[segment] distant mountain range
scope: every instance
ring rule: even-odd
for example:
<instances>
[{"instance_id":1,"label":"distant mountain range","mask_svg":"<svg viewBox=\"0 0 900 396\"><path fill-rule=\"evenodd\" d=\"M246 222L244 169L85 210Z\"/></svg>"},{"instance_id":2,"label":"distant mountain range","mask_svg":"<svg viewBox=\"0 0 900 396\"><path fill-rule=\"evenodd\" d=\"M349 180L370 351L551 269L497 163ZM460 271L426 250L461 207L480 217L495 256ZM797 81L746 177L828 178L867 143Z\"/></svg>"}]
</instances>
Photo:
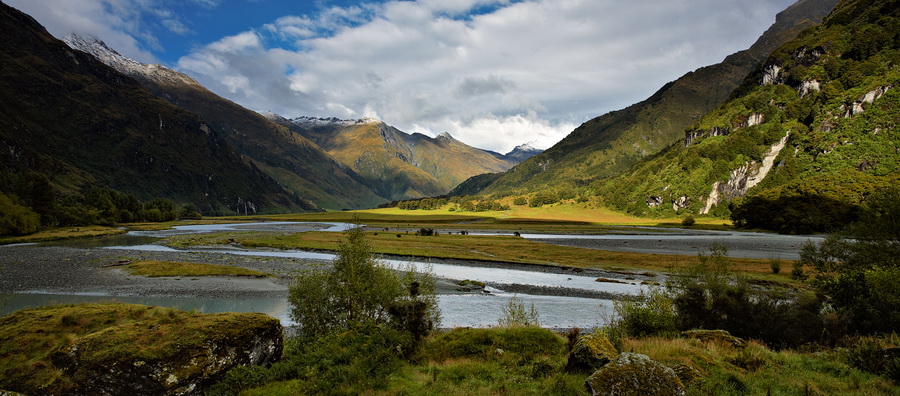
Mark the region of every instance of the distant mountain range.
<instances>
[{"instance_id":1,"label":"distant mountain range","mask_svg":"<svg viewBox=\"0 0 900 396\"><path fill-rule=\"evenodd\" d=\"M520 158L540 152L532 148L526 152L524 147L504 155L471 147L455 139L448 133L443 133L434 138L419 133L407 134L376 119L344 120L301 117L289 120L274 114L265 114L268 118L311 140L334 158L363 177L380 196L393 200L432 196L445 194L465 179L477 174L502 172L520 162Z\"/></svg>"},{"instance_id":2,"label":"distant mountain range","mask_svg":"<svg viewBox=\"0 0 900 396\"><path fill-rule=\"evenodd\" d=\"M446 193L459 182L479 173L504 171L521 160L473 148L451 138L406 134L380 122L373 128L389 132L382 137L401 143L393 148L388 141L366 141L372 145L348 150L337 142L349 136L364 137L374 124L344 125L338 120L316 124L298 122L278 123L212 93L189 76L159 65L144 64L125 57L95 38L72 35L65 38L66 45L53 38L33 19L3 4L3 97L16 99L3 101L0 141L6 148L0 156L0 163L7 172L32 170L47 174L58 189L75 193L85 186L106 186L145 198L163 197L194 205L205 213L270 212L373 207L385 201Z\"/></svg>"}]
</instances>

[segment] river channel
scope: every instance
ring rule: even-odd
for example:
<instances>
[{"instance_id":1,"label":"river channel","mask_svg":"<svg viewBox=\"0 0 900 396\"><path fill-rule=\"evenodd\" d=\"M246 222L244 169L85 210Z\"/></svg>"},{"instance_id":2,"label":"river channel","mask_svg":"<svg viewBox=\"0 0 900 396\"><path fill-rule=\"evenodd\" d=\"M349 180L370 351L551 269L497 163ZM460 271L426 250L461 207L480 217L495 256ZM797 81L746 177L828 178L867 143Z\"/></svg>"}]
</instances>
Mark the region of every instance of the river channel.
<instances>
[{"instance_id":1,"label":"river channel","mask_svg":"<svg viewBox=\"0 0 900 396\"><path fill-rule=\"evenodd\" d=\"M186 225L163 231L135 231L113 237L19 246L0 247L0 277L15 277L18 270L14 257L64 254L66 258L41 261L46 278L0 279L0 315L20 309L48 304L114 300L124 302L166 306L203 312L263 312L278 318L286 325L291 324L286 281L234 279L150 279L123 275L122 271L89 265L102 259L87 257L120 255L130 257L135 254L186 255L202 255L212 257L242 257L279 263L286 260L293 262L330 262L335 256L327 253L286 250L223 248L174 249L158 244L160 239L170 235L211 232L253 230L295 232L318 230L340 232L351 225L340 223L266 222L261 223ZM589 328L600 325L611 311L613 297L639 294L641 279L620 279L620 283L597 282L597 272L583 273L552 269L536 269L525 266L483 265L479 263L426 262L397 259L382 259L392 267L411 267L430 271L438 278L457 280L467 279L487 283L487 294L444 292L438 295L443 327L484 327L496 325L510 298L517 297L537 309L542 326L558 328L576 327ZM627 250L657 253L696 254L697 247L719 242L727 244L736 257L769 257L792 258L805 239L765 234L726 232L683 232L653 229L635 229L626 234L604 235L569 235L523 234L525 238L551 243L611 250ZM67 271L73 270L59 261L71 260L93 274L88 280L65 281ZM229 296L228 288L246 292L237 297ZM205 289L225 290L211 295L200 294ZM63 282L50 282L53 277L63 277ZM155 290L166 290L156 296Z\"/></svg>"}]
</instances>

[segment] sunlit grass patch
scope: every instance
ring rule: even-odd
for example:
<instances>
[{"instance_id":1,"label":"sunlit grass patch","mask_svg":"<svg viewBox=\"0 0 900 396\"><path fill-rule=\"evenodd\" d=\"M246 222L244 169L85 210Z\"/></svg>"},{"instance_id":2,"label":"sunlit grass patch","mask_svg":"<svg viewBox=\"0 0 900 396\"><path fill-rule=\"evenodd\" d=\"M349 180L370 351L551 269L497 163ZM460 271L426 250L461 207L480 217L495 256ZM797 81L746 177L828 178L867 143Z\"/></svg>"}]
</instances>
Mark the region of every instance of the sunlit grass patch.
<instances>
[{"instance_id":1,"label":"sunlit grass patch","mask_svg":"<svg viewBox=\"0 0 900 396\"><path fill-rule=\"evenodd\" d=\"M45 229L29 235L21 236L0 238L0 244L25 243L50 241L81 238L87 238L123 234L127 231L111 227L95 225L89 226L65 227Z\"/></svg>"},{"instance_id":2,"label":"sunlit grass patch","mask_svg":"<svg viewBox=\"0 0 900 396\"><path fill-rule=\"evenodd\" d=\"M895 395L900 394L900 390L888 380L850 367L837 349L820 352L803 352L791 350L774 351L759 343L751 341L742 349L726 343L705 342L694 339L652 337L641 339L624 339L623 350L645 354L653 359L670 366L681 364L697 369L704 378L688 388L688 394L744 395L749 394L792 394Z\"/></svg>"},{"instance_id":3,"label":"sunlit grass patch","mask_svg":"<svg viewBox=\"0 0 900 396\"><path fill-rule=\"evenodd\" d=\"M179 276L187 277L192 276L237 276L264 277L269 276L262 272L234 266L199 263L176 262L153 260L146 260L132 263L127 265L127 268L132 274L151 277L157 277L170 276L174 277Z\"/></svg>"}]
</instances>

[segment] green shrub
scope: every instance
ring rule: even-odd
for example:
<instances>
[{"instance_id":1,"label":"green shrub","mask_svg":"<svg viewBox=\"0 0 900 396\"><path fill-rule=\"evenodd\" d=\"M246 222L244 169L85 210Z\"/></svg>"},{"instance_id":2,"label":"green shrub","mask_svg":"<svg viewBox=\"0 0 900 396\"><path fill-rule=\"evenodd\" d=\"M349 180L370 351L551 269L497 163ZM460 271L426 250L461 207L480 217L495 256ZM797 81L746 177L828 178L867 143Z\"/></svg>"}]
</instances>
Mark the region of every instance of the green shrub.
<instances>
[{"instance_id":1,"label":"green shrub","mask_svg":"<svg viewBox=\"0 0 900 396\"><path fill-rule=\"evenodd\" d=\"M678 319L672 297L660 288L652 288L647 291L642 291L638 298L634 300L618 300L614 301L615 319L610 325L612 332L617 332L624 335L634 337L643 337L653 335L665 335L677 331Z\"/></svg>"},{"instance_id":2,"label":"green shrub","mask_svg":"<svg viewBox=\"0 0 900 396\"><path fill-rule=\"evenodd\" d=\"M818 246L810 243L805 244L801 251L801 263L814 267L814 285L819 292L826 296L831 306L852 325L850 330L864 334L893 332L900 327L900 256L900 188L894 187L885 190L870 198L859 222L853 224L846 232L830 236Z\"/></svg>"},{"instance_id":3,"label":"green shrub","mask_svg":"<svg viewBox=\"0 0 900 396\"><path fill-rule=\"evenodd\" d=\"M527 326L540 326L538 315L533 303L530 306L530 308L526 309L525 304L520 298L512 297L508 302L506 307L504 307L501 318L499 320L499 325L504 327Z\"/></svg>"},{"instance_id":4,"label":"green shrub","mask_svg":"<svg viewBox=\"0 0 900 396\"><path fill-rule=\"evenodd\" d=\"M429 274L416 274L403 277L374 259L371 247L365 237L361 227L354 227L346 232L346 240L341 242L333 267L327 270L309 270L296 277L289 288L289 301L292 306L291 316L300 326L302 335L306 337L316 337L355 328L362 324L388 324L415 330L418 334L429 331L437 326L440 318L434 298L433 279ZM412 314L425 316L420 318L410 318Z\"/></svg>"},{"instance_id":5,"label":"green shrub","mask_svg":"<svg viewBox=\"0 0 900 396\"><path fill-rule=\"evenodd\" d=\"M696 221L692 215L688 215L681 221L682 226L686 227L690 227L694 225Z\"/></svg>"},{"instance_id":6,"label":"green shrub","mask_svg":"<svg viewBox=\"0 0 900 396\"><path fill-rule=\"evenodd\" d=\"M0 192L0 235L24 235L33 233L37 231L40 225L40 216L29 208L15 203L8 197Z\"/></svg>"}]
</instances>

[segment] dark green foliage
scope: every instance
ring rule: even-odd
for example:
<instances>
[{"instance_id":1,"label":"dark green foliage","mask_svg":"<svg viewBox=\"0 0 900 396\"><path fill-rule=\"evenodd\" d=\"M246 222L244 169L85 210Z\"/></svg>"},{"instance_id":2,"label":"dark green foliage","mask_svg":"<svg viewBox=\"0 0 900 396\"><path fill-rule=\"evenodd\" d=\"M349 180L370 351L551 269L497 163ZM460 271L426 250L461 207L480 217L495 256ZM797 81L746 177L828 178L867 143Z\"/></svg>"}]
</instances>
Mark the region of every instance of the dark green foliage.
<instances>
[{"instance_id":1,"label":"dark green foliage","mask_svg":"<svg viewBox=\"0 0 900 396\"><path fill-rule=\"evenodd\" d=\"M860 337L849 339L845 350L847 355L847 362L851 365L862 370L875 374L881 375L892 380L896 383L900 383L900 348L897 347L897 333L893 333L884 337Z\"/></svg>"},{"instance_id":2,"label":"dark green foliage","mask_svg":"<svg viewBox=\"0 0 900 396\"><path fill-rule=\"evenodd\" d=\"M694 225L696 221L692 215L688 215L681 221L682 226L686 227L690 227Z\"/></svg>"},{"instance_id":3,"label":"dark green foliage","mask_svg":"<svg viewBox=\"0 0 900 396\"><path fill-rule=\"evenodd\" d=\"M830 236L818 246L809 243L802 248L801 257L803 262L814 267L814 284L818 291L829 297L828 301L840 315L846 318L853 331L864 333L883 333L895 331L900 327L900 269L900 188L891 187L870 198L860 220L852 225L846 232Z\"/></svg>"},{"instance_id":4,"label":"dark green foliage","mask_svg":"<svg viewBox=\"0 0 900 396\"><path fill-rule=\"evenodd\" d=\"M432 236L436 235L436 233L434 229L430 228L420 228L420 229L416 231L416 235L419 236Z\"/></svg>"},{"instance_id":5,"label":"dark green foliage","mask_svg":"<svg viewBox=\"0 0 900 396\"><path fill-rule=\"evenodd\" d=\"M0 192L0 235L24 235L36 232L40 224L40 218L38 214L34 212L29 208L15 203L8 197Z\"/></svg>"},{"instance_id":6,"label":"dark green foliage","mask_svg":"<svg viewBox=\"0 0 900 396\"><path fill-rule=\"evenodd\" d=\"M310 270L295 278L289 289L289 300L292 305L292 317L300 326L304 337L316 337L352 329L364 324L387 325L414 330L418 337L437 326L439 319L434 292L434 281L430 274L417 274L410 271L402 277L376 260L368 243L363 234L361 227L354 227L346 232L347 239L341 243L337 257L330 270ZM407 315L420 313L425 316L414 318ZM417 308L419 302L426 304L423 309Z\"/></svg>"},{"instance_id":7,"label":"dark green foliage","mask_svg":"<svg viewBox=\"0 0 900 396\"><path fill-rule=\"evenodd\" d=\"M331 334L310 340L293 340L287 343L282 360L269 367L239 368L229 371L224 381L212 387L207 394L212 395L235 395L242 390L260 386L276 381L297 380L295 394L355 395L367 390L383 388L387 382L387 377L402 364L402 358L413 351L413 339L408 333L381 326L369 324L343 332Z\"/></svg>"},{"instance_id":8,"label":"dark green foliage","mask_svg":"<svg viewBox=\"0 0 900 396\"><path fill-rule=\"evenodd\" d=\"M817 232L829 232L834 231L855 220L858 216L859 208L843 201L835 200L820 196L805 196L779 197L774 201L770 201L763 197L755 196L744 200L738 205L732 208L731 217L737 227L766 229L775 230L783 234L809 234Z\"/></svg>"},{"instance_id":9,"label":"dark green foliage","mask_svg":"<svg viewBox=\"0 0 900 396\"><path fill-rule=\"evenodd\" d=\"M762 290L753 287L743 278L730 270L727 249L721 245L715 245L709 254L701 254L699 263L685 272L673 275L665 289L654 289L633 301L619 301L615 303L616 317L604 331L614 342L622 337L641 337L655 335L670 335L679 330L702 329L724 329L738 338L757 339L775 347L794 347L810 342L831 342L842 335L827 333L825 319L820 313L823 304L818 297L809 293Z\"/></svg>"},{"instance_id":10,"label":"dark green foliage","mask_svg":"<svg viewBox=\"0 0 900 396\"><path fill-rule=\"evenodd\" d=\"M636 300L618 300L614 302L615 311L617 316L609 326L607 331L616 339L622 336L641 337L653 335L659 335L672 334L678 330L679 320L673 301L673 297L664 290L659 288L652 288L646 292L642 292Z\"/></svg>"},{"instance_id":11,"label":"dark green foliage","mask_svg":"<svg viewBox=\"0 0 900 396\"><path fill-rule=\"evenodd\" d=\"M440 335L426 346L420 353L425 357L439 361L456 358L477 357L488 357L497 354L497 350L501 349L506 357L510 356L528 358L559 353L565 349L565 340L549 330L533 326L517 326L492 329L459 328Z\"/></svg>"}]
</instances>

